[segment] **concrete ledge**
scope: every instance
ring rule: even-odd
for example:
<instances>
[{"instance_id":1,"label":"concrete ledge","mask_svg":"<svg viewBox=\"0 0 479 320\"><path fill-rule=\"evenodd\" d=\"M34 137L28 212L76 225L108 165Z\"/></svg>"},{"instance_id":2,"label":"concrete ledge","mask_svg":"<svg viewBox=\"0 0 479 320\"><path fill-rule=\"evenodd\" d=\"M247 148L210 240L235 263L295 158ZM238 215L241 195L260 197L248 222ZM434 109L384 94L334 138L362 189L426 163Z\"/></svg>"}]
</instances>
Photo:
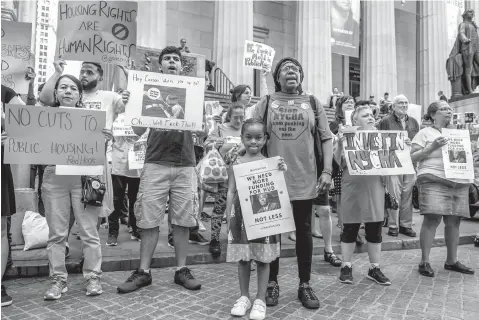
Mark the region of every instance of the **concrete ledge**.
<instances>
[{"instance_id":1,"label":"concrete ledge","mask_svg":"<svg viewBox=\"0 0 479 320\"><path fill-rule=\"evenodd\" d=\"M49 272L48 261L43 259L42 260L18 261L14 261L14 266L7 271L4 278L8 279L28 277L48 276ZM102 271L106 272L117 271L126 271L135 269L139 267L140 261L139 254L109 257L104 257L102 264ZM386 239L382 244L382 251L407 250L420 248L419 239L415 238L413 239ZM221 256L214 260L208 250L208 246L204 246L204 252L188 255L187 260L187 265L222 263L226 263L226 252L222 252ZM162 268L175 266L176 262L174 252L163 252L165 253L155 254L151 268ZM283 244L281 250L281 257L295 257L295 246L292 244ZM74 261L67 259L67 271L70 273L81 273L80 264L78 260ZM473 243L475 235L473 233L460 236L459 243L461 245ZM440 247L445 246L445 241L443 236L437 236L433 243L433 247ZM313 255L322 255L324 251L324 246L320 245L316 245L313 249ZM367 243L361 246L356 246L355 253L367 252ZM335 253L340 253L341 249L339 243L332 246Z\"/></svg>"}]
</instances>

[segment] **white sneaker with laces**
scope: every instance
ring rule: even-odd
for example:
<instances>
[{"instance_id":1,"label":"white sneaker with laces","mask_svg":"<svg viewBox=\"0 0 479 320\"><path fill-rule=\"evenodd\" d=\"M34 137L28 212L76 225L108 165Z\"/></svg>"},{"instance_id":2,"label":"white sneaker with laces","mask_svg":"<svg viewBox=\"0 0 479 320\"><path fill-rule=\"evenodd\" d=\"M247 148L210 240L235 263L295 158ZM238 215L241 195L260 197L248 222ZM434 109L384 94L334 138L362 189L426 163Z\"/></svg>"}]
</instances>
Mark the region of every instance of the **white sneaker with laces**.
<instances>
[{"instance_id":1,"label":"white sneaker with laces","mask_svg":"<svg viewBox=\"0 0 479 320\"><path fill-rule=\"evenodd\" d=\"M250 319L253 320L261 320L265 319L266 315L266 303L259 299L256 299L253 304L253 306L250 313Z\"/></svg>"},{"instance_id":2,"label":"white sneaker with laces","mask_svg":"<svg viewBox=\"0 0 479 320\"><path fill-rule=\"evenodd\" d=\"M251 307L251 303L248 297L244 296L241 296L235 303L232 309L231 310L231 315L236 316L245 316L247 309L248 311Z\"/></svg>"}]
</instances>

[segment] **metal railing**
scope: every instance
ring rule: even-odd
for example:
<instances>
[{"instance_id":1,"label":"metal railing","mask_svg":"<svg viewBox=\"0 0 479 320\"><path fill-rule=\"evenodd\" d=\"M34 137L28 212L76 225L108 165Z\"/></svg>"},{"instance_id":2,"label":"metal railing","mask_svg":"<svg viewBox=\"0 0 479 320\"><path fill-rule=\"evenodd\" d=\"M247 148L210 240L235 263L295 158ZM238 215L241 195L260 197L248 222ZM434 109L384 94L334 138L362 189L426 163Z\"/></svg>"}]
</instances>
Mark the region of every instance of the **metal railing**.
<instances>
[{"instance_id":1,"label":"metal railing","mask_svg":"<svg viewBox=\"0 0 479 320\"><path fill-rule=\"evenodd\" d=\"M234 85L232 82L221 69L222 68L217 68L214 70L213 85L215 86L216 92L222 94L226 95L230 95L230 89L234 89Z\"/></svg>"}]
</instances>

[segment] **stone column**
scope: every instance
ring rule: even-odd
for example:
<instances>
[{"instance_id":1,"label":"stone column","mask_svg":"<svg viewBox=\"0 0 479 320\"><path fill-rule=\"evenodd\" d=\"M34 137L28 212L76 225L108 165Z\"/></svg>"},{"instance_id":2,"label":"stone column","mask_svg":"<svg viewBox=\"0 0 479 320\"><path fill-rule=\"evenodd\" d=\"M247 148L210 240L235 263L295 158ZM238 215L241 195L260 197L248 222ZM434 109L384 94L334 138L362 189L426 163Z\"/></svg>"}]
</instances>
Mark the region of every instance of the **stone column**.
<instances>
[{"instance_id":1,"label":"stone column","mask_svg":"<svg viewBox=\"0 0 479 320\"><path fill-rule=\"evenodd\" d=\"M382 97L384 92L388 92L392 98L397 94L397 73L396 50L394 1L361 1L362 8L363 22L361 45L360 68L360 93L361 99L367 99L372 94L377 98Z\"/></svg>"},{"instance_id":2,"label":"stone column","mask_svg":"<svg viewBox=\"0 0 479 320\"><path fill-rule=\"evenodd\" d=\"M446 18L446 1L419 1L419 33L418 60L417 69L419 73L419 104L423 106L423 110L426 110L430 103L438 99L438 92L442 90L448 98L451 92L451 87L448 78L445 66L450 50L448 47L448 42Z\"/></svg>"},{"instance_id":3,"label":"stone column","mask_svg":"<svg viewBox=\"0 0 479 320\"><path fill-rule=\"evenodd\" d=\"M242 56L243 58L245 40L253 40L253 1L249 0L243 1L215 1L214 32L214 38L213 59L216 63L216 66L222 70L235 86L241 84L253 85L253 69L249 68L243 67Z\"/></svg>"},{"instance_id":4,"label":"stone column","mask_svg":"<svg viewBox=\"0 0 479 320\"><path fill-rule=\"evenodd\" d=\"M465 3L465 9L473 9L475 13L475 20L477 24L479 21L479 0L466 0Z\"/></svg>"},{"instance_id":5,"label":"stone column","mask_svg":"<svg viewBox=\"0 0 479 320\"><path fill-rule=\"evenodd\" d=\"M167 8L165 0L156 0L154 1L138 1L137 38L137 45L139 46L157 49L163 49L166 45Z\"/></svg>"},{"instance_id":6,"label":"stone column","mask_svg":"<svg viewBox=\"0 0 479 320\"><path fill-rule=\"evenodd\" d=\"M331 14L329 1L297 1L296 28L296 44L298 61L302 64L305 75L303 83L303 89L317 96L323 105L327 104L328 99L332 90L332 75L331 34Z\"/></svg>"}]
</instances>

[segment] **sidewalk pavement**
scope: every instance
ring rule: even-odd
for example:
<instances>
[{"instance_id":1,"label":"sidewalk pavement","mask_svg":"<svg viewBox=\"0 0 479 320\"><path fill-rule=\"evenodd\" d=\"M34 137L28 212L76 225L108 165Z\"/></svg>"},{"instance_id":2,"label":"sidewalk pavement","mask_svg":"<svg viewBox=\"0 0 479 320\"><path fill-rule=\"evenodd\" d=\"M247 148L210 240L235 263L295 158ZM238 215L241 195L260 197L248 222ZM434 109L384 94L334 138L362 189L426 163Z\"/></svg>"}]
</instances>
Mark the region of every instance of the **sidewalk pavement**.
<instances>
[{"instance_id":1,"label":"sidewalk pavement","mask_svg":"<svg viewBox=\"0 0 479 320\"><path fill-rule=\"evenodd\" d=\"M458 256L461 262L475 269L475 275L465 275L445 270L443 266L446 256L446 247L433 248L430 257L431 264L436 273L434 278L421 277L416 269L421 255L420 249L382 252L381 269L392 282L391 286L381 286L365 278L369 264L367 253L355 254L353 258L353 271L354 281L353 285L339 284L339 269L327 264L318 256L313 257L313 266L310 284L315 290L321 305L319 310L310 310L303 308L297 298L297 267L295 258L281 259L279 276L280 298L278 306L267 308L267 320L324 320L328 319L341 320L387 319L414 320L479 320L479 249L469 245L459 246ZM102 279L103 295L95 297L86 297L84 287L84 279L80 274L70 275L68 291L59 301L43 301L43 295L49 284L46 277L28 278L6 281L7 292L13 297L13 306L2 308L2 319L9 320L64 320L124 320L128 319L147 320L173 320L186 319L190 320L245 319L249 317L236 318L230 317L230 311L239 294L236 263L223 263L196 266L192 267L194 275L204 285L200 291L189 291L173 283L174 268L152 269L153 284L130 294L117 294L116 287L128 278L130 271L105 272ZM256 296L256 272L252 272L250 286L251 299Z\"/></svg>"},{"instance_id":2,"label":"sidewalk pavement","mask_svg":"<svg viewBox=\"0 0 479 320\"><path fill-rule=\"evenodd\" d=\"M121 224L118 242L118 246L110 247L106 245L108 230L100 228L103 260L102 271L129 271L139 267L140 242L131 239L126 226ZM13 248L12 255L14 266L6 272L6 277L16 277L43 276L48 275L48 262L45 248L23 251L23 246ZM417 234L417 238L411 238L401 234L397 237L391 237L387 235L387 228L383 228L383 242L382 251L419 248L419 233L423 218L416 212L413 217L413 228ZM189 265L194 264L217 263L226 261L226 226L224 223L221 234L222 255L214 260L208 251L209 247L191 244L187 261ZM167 242L168 228L166 222L160 227L160 238L154 256L152 268L171 267L176 265L174 252L173 248L168 247ZM70 255L67 261L67 270L71 273L81 272L79 265L81 258L81 241L76 239L75 235L70 235L69 241L70 249ZM464 219L461 224L460 231L460 244L469 244L473 242L473 238L479 231L479 216L473 219ZM295 257L295 243L286 236L282 236L281 257ZM340 230L337 226L337 216L333 213L333 234L332 238L333 248L336 253L340 253ZM443 223L437 228L435 246L444 246L444 228ZM313 238L314 255L322 255L324 248L324 243L322 239ZM210 221L203 222L207 230L201 234L210 241ZM356 248L356 252L367 252L367 244ZM205 208L206 213L211 214L212 205L208 204ZM364 229L359 231L364 240ZM74 226L72 233L76 231Z\"/></svg>"}]
</instances>

